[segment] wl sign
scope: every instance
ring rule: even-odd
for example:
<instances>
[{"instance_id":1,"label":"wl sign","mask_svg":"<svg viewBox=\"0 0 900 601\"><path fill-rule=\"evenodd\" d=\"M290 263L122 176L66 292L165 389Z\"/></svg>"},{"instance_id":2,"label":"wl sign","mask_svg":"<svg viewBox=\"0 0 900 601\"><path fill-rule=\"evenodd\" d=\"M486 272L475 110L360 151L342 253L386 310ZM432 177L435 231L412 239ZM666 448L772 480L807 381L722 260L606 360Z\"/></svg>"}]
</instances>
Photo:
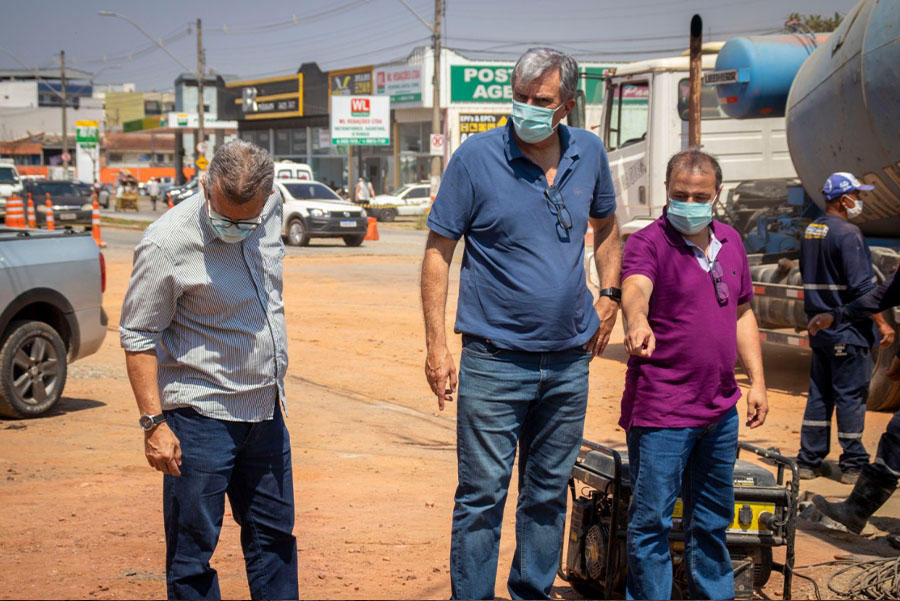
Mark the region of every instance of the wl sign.
<instances>
[{"instance_id":1,"label":"wl sign","mask_svg":"<svg viewBox=\"0 0 900 601\"><path fill-rule=\"evenodd\" d=\"M332 95L331 100L330 122L331 130L331 145L390 145L390 98L386 96L344 96Z\"/></svg>"}]
</instances>

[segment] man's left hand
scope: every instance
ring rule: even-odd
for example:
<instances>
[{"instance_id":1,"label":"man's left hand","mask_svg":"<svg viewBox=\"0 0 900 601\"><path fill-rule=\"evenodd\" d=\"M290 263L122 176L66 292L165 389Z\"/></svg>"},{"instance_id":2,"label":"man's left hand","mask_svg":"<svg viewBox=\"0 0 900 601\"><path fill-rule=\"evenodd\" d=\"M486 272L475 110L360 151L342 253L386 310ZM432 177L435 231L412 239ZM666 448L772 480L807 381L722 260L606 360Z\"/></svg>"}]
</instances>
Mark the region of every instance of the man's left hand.
<instances>
[{"instance_id":1,"label":"man's left hand","mask_svg":"<svg viewBox=\"0 0 900 601\"><path fill-rule=\"evenodd\" d=\"M764 386L752 385L747 395L747 418L746 425L752 429L761 426L765 421L768 412L767 393Z\"/></svg>"},{"instance_id":2,"label":"man's left hand","mask_svg":"<svg viewBox=\"0 0 900 601\"><path fill-rule=\"evenodd\" d=\"M601 324L593 336L583 347L585 351L591 352L593 356L598 356L602 354L607 346L613 328L616 322L619 306L617 302L606 296L601 296L594 305L595 309L601 321Z\"/></svg>"},{"instance_id":3,"label":"man's left hand","mask_svg":"<svg viewBox=\"0 0 900 601\"><path fill-rule=\"evenodd\" d=\"M885 348L890 347L894 343L896 336L895 329L886 323L879 323L878 329L881 335L880 347Z\"/></svg>"},{"instance_id":4,"label":"man's left hand","mask_svg":"<svg viewBox=\"0 0 900 601\"><path fill-rule=\"evenodd\" d=\"M890 367L889 368L886 373L886 377L894 381L900 381L900 356L895 356Z\"/></svg>"}]
</instances>

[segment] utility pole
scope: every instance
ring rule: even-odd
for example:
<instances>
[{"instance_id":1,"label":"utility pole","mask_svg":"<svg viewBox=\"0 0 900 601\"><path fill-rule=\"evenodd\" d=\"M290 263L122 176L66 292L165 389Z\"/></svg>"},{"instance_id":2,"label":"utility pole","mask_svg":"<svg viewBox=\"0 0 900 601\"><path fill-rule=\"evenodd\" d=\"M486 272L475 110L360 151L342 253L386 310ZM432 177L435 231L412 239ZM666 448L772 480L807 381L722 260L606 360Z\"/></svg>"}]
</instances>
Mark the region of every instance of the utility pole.
<instances>
[{"instance_id":1,"label":"utility pole","mask_svg":"<svg viewBox=\"0 0 900 601\"><path fill-rule=\"evenodd\" d=\"M441 64L440 58L441 52L441 14L442 0L435 0L433 34L433 65L434 69L433 82L433 100L432 135L442 135L440 98ZM433 156L431 168L431 196L434 197L437 193L442 173L442 156Z\"/></svg>"},{"instance_id":2,"label":"utility pole","mask_svg":"<svg viewBox=\"0 0 900 601\"><path fill-rule=\"evenodd\" d=\"M198 127L197 144L205 143L204 113L204 88L203 84L204 74L204 61L202 41L202 23L199 17L196 22L197 34L197 66L198 88ZM201 152L197 149L195 156Z\"/></svg>"},{"instance_id":3,"label":"utility pole","mask_svg":"<svg viewBox=\"0 0 900 601\"><path fill-rule=\"evenodd\" d=\"M62 153L64 172L64 179L68 179L68 167L69 161L65 158L68 154L67 123L67 96L66 85L65 62L65 51L61 49L60 56L60 73L62 104Z\"/></svg>"},{"instance_id":4,"label":"utility pole","mask_svg":"<svg viewBox=\"0 0 900 601\"><path fill-rule=\"evenodd\" d=\"M700 146L701 140L701 95L702 73L702 18L696 14L691 18L690 32L689 110L689 146Z\"/></svg>"}]
</instances>

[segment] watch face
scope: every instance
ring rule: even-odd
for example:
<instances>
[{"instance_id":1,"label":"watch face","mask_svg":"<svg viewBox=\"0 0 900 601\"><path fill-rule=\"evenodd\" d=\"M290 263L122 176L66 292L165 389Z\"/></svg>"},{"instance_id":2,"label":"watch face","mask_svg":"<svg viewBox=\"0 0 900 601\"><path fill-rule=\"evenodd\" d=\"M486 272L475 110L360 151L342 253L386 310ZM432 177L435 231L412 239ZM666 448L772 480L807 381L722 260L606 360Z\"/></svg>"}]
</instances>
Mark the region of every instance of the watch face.
<instances>
[{"instance_id":1,"label":"watch face","mask_svg":"<svg viewBox=\"0 0 900 601\"><path fill-rule=\"evenodd\" d=\"M153 427L154 424L152 416L144 414L146 415L141 415L139 419L139 423L142 429L147 430Z\"/></svg>"}]
</instances>

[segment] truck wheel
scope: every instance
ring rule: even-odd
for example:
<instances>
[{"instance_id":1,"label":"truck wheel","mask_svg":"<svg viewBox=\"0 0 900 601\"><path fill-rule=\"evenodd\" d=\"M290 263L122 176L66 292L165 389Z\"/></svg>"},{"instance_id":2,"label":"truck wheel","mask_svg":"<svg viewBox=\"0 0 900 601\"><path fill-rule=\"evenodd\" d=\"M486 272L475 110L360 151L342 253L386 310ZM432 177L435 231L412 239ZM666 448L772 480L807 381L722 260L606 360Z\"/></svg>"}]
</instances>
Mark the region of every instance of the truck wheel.
<instances>
[{"instance_id":1,"label":"truck wheel","mask_svg":"<svg viewBox=\"0 0 900 601\"><path fill-rule=\"evenodd\" d=\"M310 238L306 227L301 218L294 218L289 222L288 229L288 243L294 246L308 246Z\"/></svg>"},{"instance_id":2,"label":"truck wheel","mask_svg":"<svg viewBox=\"0 0 900 601\"><path fill-rule=\"evenodd\" d=\"M380 221L387 222L393 222L398 214L397 210L393 208L388 208L380 211L378 217Z\"/></svg>"},{"instance_id":3,"label":"truck wheel","mask_svg":"<svg viewBox=\"0 0 900 601\"><path fill-rule=\"evenodd\" d=\"M9 417L35 417L47 411L55 405L61 397L66 380L67 370L66 346L55 329L44 323L36 321L17 321L10 325L10 333L0 348L0 414Z\"/></svg>"},{"instance_id":4,"label":"truck wheel","mask_svg":"<svg viewBox=\"0 0 900 601\"><path fill-rule=\"evenodd\" d=\"M342 237L345 244L350 247L356 247L361 246L365 238L365 234L360 234L358 235L350 235Z\"/></svg>"},{"instance_id":5,"label":"truck wheel","mask_svg":"<svg viewBox=\"0 0 900 601\"><path fill-rule=\"evenodd\" d=\"M896 340L889 348L874 347L872 351L874 369L869 385L869 391L867 399L867 409L874 411L894 411L900 408L900 383L892 381L885 376L886 370L890 367L894 357L896 357L900 341ZM888 316L888 324L896 329L896 323Z\"/></svg>"}]
</instances>

